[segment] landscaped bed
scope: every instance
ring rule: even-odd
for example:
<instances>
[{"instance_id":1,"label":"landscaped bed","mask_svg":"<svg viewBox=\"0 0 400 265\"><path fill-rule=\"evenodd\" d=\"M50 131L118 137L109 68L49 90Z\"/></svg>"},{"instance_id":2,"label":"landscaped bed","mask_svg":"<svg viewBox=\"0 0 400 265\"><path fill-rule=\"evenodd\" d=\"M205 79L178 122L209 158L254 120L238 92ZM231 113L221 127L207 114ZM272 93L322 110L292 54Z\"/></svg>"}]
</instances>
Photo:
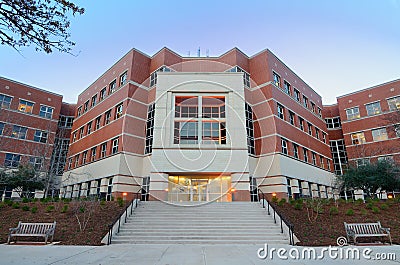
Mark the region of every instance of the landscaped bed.
<instances>
[{"instance_id":1,"label":"landscaped bed","mask_svg":"<svg viewBox=\"0 0 400 265\"><path fill-rule=\"evenodd\" d=\"M336 201L330 200L314 200L314 202L307 200L302 200L292 201L291 199L290 203L284 202L275 203L279 210L294 226L294 232L300 241L297 245L314 246L319 246L336 245L336 239L340 236L347 236L344 227L344 222L351 223L381 222L382 227L390 228L392 239L394 244L400 244L400 203L393 200L382 201L376 200L368 200L365 204L362 200L354 201L348 201L340 200ZM360 238L357 242L389 242L387 237L378 238Z\"/></svg>"},{"instance_id":2,"label":"landscaped bed","mask_svg":"<svg viewBox=\"0 0 400 265\"><path fill-rule=\"evenodd\" d=\"M125 208L125 203L121 201L68 201L68 200L53 202L44 200L33 202L0 202L0 243L6 243L10 227L17 227L19 221L28 222L57 222L54 237L54 241L64 245L101 245L101 239L108 233L108 225L114 222ZM20 238L21 241L43 241L43 238Z\"/></svg>"}]
</instances>

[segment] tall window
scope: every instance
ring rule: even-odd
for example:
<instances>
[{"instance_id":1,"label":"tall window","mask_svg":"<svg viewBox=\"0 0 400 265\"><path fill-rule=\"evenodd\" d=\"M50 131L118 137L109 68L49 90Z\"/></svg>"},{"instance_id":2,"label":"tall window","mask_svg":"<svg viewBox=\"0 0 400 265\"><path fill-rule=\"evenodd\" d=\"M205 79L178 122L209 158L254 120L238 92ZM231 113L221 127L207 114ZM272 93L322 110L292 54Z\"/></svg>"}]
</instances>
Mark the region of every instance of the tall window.
<instances>
[{"instance_id":1,"label":"tall window","mask_svg":"<svg viewBox=\"0 0 400 265\"><path fill-rule=\"evenodd\" d=\"M8 108L6 109L10 108L11 103L12 99L12 97L2 94L0 94L0 108Z\"/></svg>"},{"instance_id":2,"label":"tall window","mask_svg":"<svg viewBox=\"0 0 400 265\"><path fill-rule=\"evenodd\" d=\"M104 86L103 90L102 88L99 94L99 101L101 101L105 99L106 95L106 89Z\"/></svg>"},{"instance_id":3,"label":"tall window","mask_svg":"<svg viewBox=\"0 0 400 265\"><path fill-rule=\"evenodd\" d=\"M78 167L79 164L80 154L77 154L75 157L75 161L74 168Z\"/></svg>"},{"instance_id":4,"label":"tall window","mask_svg":"<svg viewBox=\"0 0 400 265\"><path fill-rule=\"evenodd\" d=\"M101 116L98 116L95 121L95 130L98 130L100 128L101 124Z\"/></svg>"},{"instance_id":5,"label":"tall window","mask_svg":"<svg viewBox=\"0 0 400 265\"><path fill-rule=\"evenodd\" d=\"M75 132L77 131L73 132L72 142L75 142L77 139L77 132Z\"/></svg>"},{"instance_id":6,"label":"tall window","mask_svg":"<svg viewBox=\"0 0 400 265\"><path fill-rule=\"evenodd\" d=\"M5 123L0 122L0 135L3 135L4 127L5 127Z\"/></svg>"},{"instance_id":7,"label":"tall window","mask_svg":"<svg viewBox=\"0 0 400 265\"><path fill-rule=\"evenodd\" d=\"M77 113L77 117L81 116L82 112L82 106L80 106L79 108L78 106Z\"/></svg>"},{"instance_id":8,"label":"tall window","mask_svg":"<svg viewBox=\"0 0 400 265\"><path fill-rule=\"evenodd\" d=\"M48 106L41 105L40 110L39 116L44 117L50 119L52 118L53 110L53 108Z\"/></svg>"},{"instance_id":9,"label":"tall window","mask_svg":"<svg viewBox=\"0 0 400 265\"><path fill-rule=\"evenodd\" d=\"M321 117L322 117L322 112L321 108L318 107L318 116Z\"/></svg>"},{"instance_id":10,"label":"tall window","mask_svg":"<svg viewBox=\"0 0 400 265\"><path fill-rule=\"evenodd\" d=\"M33 108L34 104L35 103L24 100L20 99L19 105L18 108L19 111L27 113L32 113Z\"/></svg>"},{"instance_id":11,"label":"tall window","mask_svg":"<svg viewBox=\"0 0 400 265\"><path fill-rule=\"evenodd\" d=\"M376 129L372 130L372 134L373 138L374 141L378 141L387 140L388 138L388 136L386 128L379 128L381 129Z\"/></svg>"},{"instance_id":12,"label":"tall window","mask_svg":"<svg viewBox=\"0 0 400 265\"><path fill-rule=\"evenodd\" d=\"M105 112L104 119L104 125L106 125L110 123L111 119L111 110L107 110L109 111Z\"/></svg>"},{"instance_id":13,"label":"tall window","mask_svg":"<svg viewBox=\"0 0 400 265\"><path fill-rule=\"evenodd\" d=\"M83 138L84 134L84 127L82 126L79 131L79 139Z\"/></svg>"},{"instance_id":14,"label":"tall window","mask_svg":"<svg viewBox=\"0 0 400 265\"><path fill-rule=\"evenodd\" d=\"M112 154L114 154L118 152L119 140L118 136L116 139L115 137L112 141Z\"/></svg>"},{"instance_id":15,"label":"tall window","mask_svg":"<svg viewBox=\"0 0 400 265\"><path fill-rule=\"evenodd\" d=\"M293 112L289 111L289 121L291 125L295 125L295 114Z\"/></svg>"},{"instance_id":16,"label":"tall window","mask_svg":"<svg viewBox=\"0 0 400 265\"><path fill-rule=\"evenodd\" d=\"M307 97L303 95L303 106L306 108L308 108L309 104L308 106L308 98Z\"/></svg>"},{"instance_id":17,"label":"tall window","mask_svg":"<svg viewBox=\"0 0 400 265\"><path fill-rule=\"evenodd\" d=\"M285 119L284 112L284 108L281 104L277 103L277 107L278 117L284 120Z\"/></svg>"},{"instance_id":18,"label":"tall window","mask_svg":"<svg viewBox=\"0 0 400 265\"><path fill-rule=\"evenodd\" d=\"M300 117L299 118L299 127L303 132L305 130L304 125L304 119Z\"/></svg>"},{"instance_id":19,"label":"tall window","mask_svg":"<svg viewBox=\"0 0 400 265\"><path fill-rule=\"evenodd\" d=\"M326 142L326 135L323 131L322 133L322 139L325 144Z\"/></svg>"},{"instance_id":20,"label":"tall window","mask_svg":"<svg viewBox=\"0 0 400 265\"><path fill-rule=\"evenodd\" d=\"M92 131L92 121L90 121L87 125L87 130L86 131L87 135L91 133Z\"/></svg>"},{"instance_id":21,"label":"tall window","mask_svg":"<svg viewBox=\"0 0 400 265\"><path fill-rule=\"evenodd\" d=\"M48 138L48 133L44 131L38 130L36 130L35 133L34 137L34 141L37 142L46 143Z\"/></svg>"},{"instance_id":22,"label":"tall window","mask_svg":"<svg viewBox=\"0 0 400 265\"><path fill-rule=\"evenodd\" d=\"M320 139L320 130L317 128L315 128L315 134L317 135L315 135L317 139Z\"/></svg>"},{"instance_id":23,"label":"tall window","mask_svg":"<svg viewBox=\"0 0 400 265\"><path fill-rule=\"evenodd\" d=\"M91 147L90 161L92 162L96 160L96 155L97 147L93 147L92 149Z\"/></svg>"},{"instance_id":24,"label":"tall window","mask_svg":"<svg viewBox=\"0 0 400 265\"><path fill-rule=\"evenodd\" d=\"M209 144L213 143L218 144L226 144L225 112L225 96L175 96L175 114L174 137L174 144L194 144L198 143Z\"/></svg>"},{"instance_id":25,"label":"tall window","mask_svg":"<svg viewBox=\"0 0 400 265\"><path fill-rule=\"evenodd\" d=\"M107 153L107 143L103 143L102 145L101 143L101 151L100 155L102 155L99 157L103 158L106 157Z\"/></svg>"},{"instance_id":26,"label":"tall window","mask_svg":"<svg viewBox=\"0 0 400 265\"><path fill-rule=\"evenodd\" d=\"M294 97L296 101L300 102L300 92L296 89L294 89Z\"/></svg>"},{"instance_id":27,"label":"tall window","mask_svg":"<svg viewBox=\"0 0 400 265\"><path fill-rule=\"evenodd\" d=\"M285 79L284 81L284 90L286 94L291 95L291 86Z\"/></svg>"},{"instance_id":28,"label":"tall window","mask_svg":"<svg viewBox=\"0 0 400 265\"><path fill-rule=\"evenodd\" d=\"M97 101L97 95L96 93L93 97L92 95L91 102L91 107L94 107L96 105Z\"/></svg>"},{"instance_id":29,"label":"tall window","mask_svg":"<svg viewBox=\"0 0 400 265\"><path fill-rule=\"evenodd\" d=\"M84 151L82 157L82 163L83 165L86 164L87 160L87 157L88 151Z\"/></svg>"},{"instance_id":30,"label":"tall window","mask_svg":"<svg viewBox=\"0 0 400 265\"><path fill-rule=\"evenodd\" d=\"M87 112L89 107L89 100L84 103L84 107L83 112Z\"/></svg>"},{"instance_id":31,"label":"tall window","mask_svg":"<svg viewBox=\"0 0 400 265\"><path fill-rule=\"evenodd\" d=\"M121 103L115 107L115 119L117 119L121 117L123 112L123 103Z\"/></svg>"},{"instance_id":32,"label":"tall window","mask_svg":"<svg viewBox=\"0 0 400 265\"><path fill-rule=\"evenodd\" d=\"M307 123L308 127L308 134L311 135L312 135L312 124L311 123Z\"/></svg>"},{"instance_id":33,"label":"tall window","mask_svg":"<svg viewBox=\"0 0 400 265\"><path fill-rule=\"evenodd\" d=\"M109 89L108 93L109 95L115 92L116 86L116 80L113 80L109 85Z\"/></svg>"},{"instance_id":34,"label":"tall window","mask_svg":"<svg viewBox=\"0 0 400 265\"><path fill-rule=\"evenodd\" d=\"M287 141L286 139L281 138L281 151L282 153L287 155L288 154L288 150Z\"/></svg>"},{"instance_id":35,"label":"tall window","mask_svg":"<svg viewBox=\"0 0 400 265\"><path fill-rule=\"evenodd\" d=\"M293 144L293 153L294 157L298 159L299 157L298 149L298 145L294 143Z\"/></svg>"},{"instance_id":36,"label":"tall window","mask_svg":"<svg viewBox=\"0 0 400 265\"><path fill-rule=\"evenodd\" d=\"M5 159L4 166L7 167L18 167L20 162L21 155L17 154L6 153L5 155Z\"/></svg>"},{"instance_id":37,"label":"tall window","mask_svg":"<svg viewBox=\"0 0 400 265\"><path fill-rule=\"evenodd\" d=\"M126 84L127 80L127 71L125 72L120 76L119 81L119 85L122 86L125 84Z\"/></svg>"},{"instance_id":38,"label":"tall window","mask_svg":"<svg viewBox=\"0 0 400 265\"><path fill-rule=\"evenodd\" d=\"M255 146L254 131L253 112L251 106L247 103L245 103L245 109L246 123L247 139L248 153L251 154L255 155Z\"/></svg>"},{"instance_id":39,"label":"tall window","mask_svg":"<svg viewBox=\"0 0 400 265\"><path fill-rule=\"evenodd\" d=\"M396 110L400 110L400 96L396 96L398 97L391 98L387 100L389 107L389 108L391 111Z\"/></svg>"},{"instance_id":40,"label":"tall window","mask_svg":"<svg viewBox=\"0 0 400 265\"><path fill-rule=\"evenodd\" d=\"M155 103L148 105L147 119L146 124L146 135L145 150L145 154L151 153L152 151L153 137L154 123L155 107Z\"/></svg>"},{"instance_id":41,"label":"tall window","mask_svg":"<svg viewBox=\"0 0 400 265\"><path fill-rule=\"evenodd\" d=\"M381 109L380 102L373 102L375 103L366 104L367 115L369 116L376 115L381 113Z\"/></svg>"},{"instance_id":42,"label":"tall window","mask_svg":"<svg viewBox=\"0 0 400 265\"><path fill-rule=\"evenodd\" d=\"M358 144L366 143L366 140L363 132L359 132L361 133L354 133L351 135L352 143L353 144L357 145Z\"/></svg>"},{"instance_id":43,"label":"tall window","mask_svg":"<svg viewBox=\"0 0 400 265\"><path fill-rule=\"evenodd\" d=\"M281 81L280 77L277 73L273 72L273 82L275 86L280 87L281 87Z\"/></svg>"},{"instance_id":44,"label":"tall window","mask_svg":"<svg viewBox=\"0 0 400 265\"><path fill-rule=\"evenodd\" d=\"M316 165L316 154L313 152L311 152L312 156L312 164L315 165Z\"/></svg>"},{"instance_id":45,"label":"tall window","mask_svg":"<svg viewBox=\"0 0 400 265\"><path fill-rule=\"evenodd\" d=\"M13 126L13 130L11 136L11 137L21 139L26 139L27 129L26 127L23 127L16 125Z\"/></svg>"},{"instance_id":46,"label":"tall window","mask_svg":"<svg viewBox=\"0 0 400 265\"><path fill-rule=\"evenodd\" d=\"M355 108L350 108L346 110L347 119L350 120L360 118L359 108L357 107L353 107Z\"/></svg>"},{"instance_id":47,"label":"tall window","mask_svg":"<svg viewBox=\"0 0 400 265\"><path fill-rule=\"evenodd\" d=\"M304 161L307 162L308 162L309 158L308 160L308 150L307 149L303 147L303 153Z\"/></svg>"},{"instance_id":48,"label":"tall window","mask_svg":"<svg viewBox=\"0 0 400 265\"><path fill-rule=\"evenodd\" d=\"M325 166L324 159L322 155L320 155L320 166L321 168L325 168Z\"/></svg>"},{"instance_id":49,"label":"tall window","mask_svg":"<svg viewBox=\"0 0 400 265\"><path fill-rule=\"evenodd\" d=\"M29 162L35 170L41 170L42 168L43 163L43 159L40 157L30 157Z\"/></svg>"},{"instance_id":50,"label":"tall window","mask_svg":"<svg viewBox=\"0 0 400 265\"><path fill-rule=\"evenodd\" d=\"M311 102L311 109L313 113L316 113L316 107L315 103Z\"/></svg>"}]
</instances>

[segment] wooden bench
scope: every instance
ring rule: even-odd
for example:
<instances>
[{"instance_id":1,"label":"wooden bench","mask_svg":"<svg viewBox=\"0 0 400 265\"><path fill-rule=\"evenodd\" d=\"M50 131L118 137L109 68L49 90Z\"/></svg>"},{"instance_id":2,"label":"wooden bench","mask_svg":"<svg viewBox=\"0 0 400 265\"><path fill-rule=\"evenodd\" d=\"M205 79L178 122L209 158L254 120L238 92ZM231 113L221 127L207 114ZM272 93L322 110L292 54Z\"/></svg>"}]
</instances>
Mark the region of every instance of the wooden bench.
<instances>
[{"instance_id":1,"label":"wooden bench","mask_svg":"<svg viewBox=\"0 0 400 265\"><path fill-rule=\"evenodd\" d=\"M390 233L390 228L384 228L382 227L380 222L379 221L375 223L348 223L344 222L345 229L347 234L347 238L348 242L353 238L354 244L358 243L356 241L358 237L375 237L388 236L390 241L390 244L392 244L392 241Z\"/></svg>"},{"instance_id":2,"label":"wooden bench","mask_svg":"<svg viewBox=\"0 0 400 265\"><path fill-rule=\"evenodd\" d=\"M53 240L56 224L56 222L52 223L24 223L20 221L17 227L15 228L10 228L10 230L7 243L10 244L11 238L14 237L22 236L27 237L33 237L37 236L40 237L44 237L45 241L45 245L47 242L50 236L51 236L51 243ZM16 238L15 241L16 243Z\"/></svg>"}]
</instances>

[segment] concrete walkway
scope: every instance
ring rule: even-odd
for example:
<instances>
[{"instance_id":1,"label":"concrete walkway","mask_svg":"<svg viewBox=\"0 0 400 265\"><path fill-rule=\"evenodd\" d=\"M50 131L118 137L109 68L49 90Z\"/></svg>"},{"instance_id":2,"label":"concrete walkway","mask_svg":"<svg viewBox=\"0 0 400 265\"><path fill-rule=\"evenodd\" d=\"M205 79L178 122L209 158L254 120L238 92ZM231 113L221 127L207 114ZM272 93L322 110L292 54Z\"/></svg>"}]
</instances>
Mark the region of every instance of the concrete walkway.
<instances>
[{"instance_id":1,"label":"concrete walkway","mask_svg":"<svg viewBox=\"0 0 400 265\"><path fill-rule=\"evenodd\" d=\"M373 246L357 247L361 254L365 248L369 248L373 251L367 254L372 258L368 260L361 256L359 260L334 258L330 258L327 251L324 252L325 256L322 260L298 259L297 260L290 258L288 252L295 255L296 251L300 252L304 251L304 247L294 247L298 250L293 250L289 245L271 245L267 247L269 251L273 248L283 248L288 251L280 254L289 258L285 260L278 258L275 250L273 258L260 259L257 254L259 248L263 248L265 246L255 245L145 245L122 245L116 245L95 247L91 246L59 246L55 245L39 246L0 245L0 265L16 264L20 265L47 264L53 264L57 265L62 264L102 264L107 265L114 264L118 265L129 264L161 264L165 265L182 264L205 264L209 265L238 264L321 264L321 262L325 264L365 264L400 264L400 246ZM397 259L393 261L385 260L372 260L377 253L394 253ZM322 247L315 248L318 255L321 253ZM339 248L338 253L345 250L349 247ZM261 255L265 252L260 252Z\"/></svg>"}]
</instances>

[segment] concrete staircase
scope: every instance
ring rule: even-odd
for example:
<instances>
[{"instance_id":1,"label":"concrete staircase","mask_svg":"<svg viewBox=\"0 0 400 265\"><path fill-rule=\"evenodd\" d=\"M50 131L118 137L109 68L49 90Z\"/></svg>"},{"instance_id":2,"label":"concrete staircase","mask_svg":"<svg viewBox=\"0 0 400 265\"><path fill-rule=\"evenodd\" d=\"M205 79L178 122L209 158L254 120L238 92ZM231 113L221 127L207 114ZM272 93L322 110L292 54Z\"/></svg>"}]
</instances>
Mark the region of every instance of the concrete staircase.
<instances>
[{"instance_id":1,"label":"concrete staircase","mask_svg":"<svg viewBox=\"0 0 400 265\"><path fill-rule=\"evenodd\" d=\"M121 226L120 232L112 238L112 244L262 244L267 243L284 244L288 244L288 238L280 232L280 228L258 203L250 202L212 203L202 205L185 203L185 205L180 204L172 205L161 202L141 202L138 207L128 219L127 223Z\"/></svg>"}]
</instances>

